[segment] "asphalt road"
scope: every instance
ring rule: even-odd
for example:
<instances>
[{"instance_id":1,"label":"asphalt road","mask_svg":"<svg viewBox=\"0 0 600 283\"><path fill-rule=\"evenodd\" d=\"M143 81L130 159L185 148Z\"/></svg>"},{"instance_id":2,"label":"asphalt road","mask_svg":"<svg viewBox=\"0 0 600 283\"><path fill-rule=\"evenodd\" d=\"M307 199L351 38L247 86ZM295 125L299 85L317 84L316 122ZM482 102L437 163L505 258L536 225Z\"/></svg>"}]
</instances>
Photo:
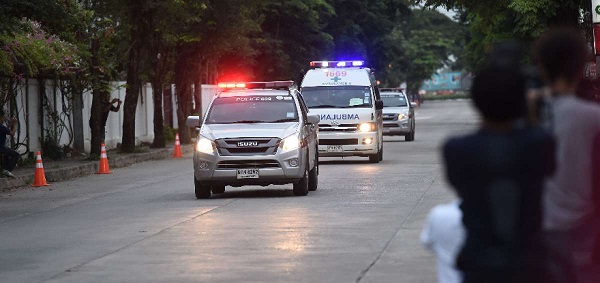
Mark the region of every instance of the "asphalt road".
<instances>
[{"instance_id":1,"label":"asphalt road","mask_svg":"<svg viewBox=\"0 0 600 283\"><path fill-rule=\"evenodd\" d=\"M405 142L403 137L386 138L384 162L371 165L363 158L327 159L322 161L319 189L305 197L294 197L290 186L227 188L226 194L207 200L195 200L191 159L157 161L114 170L112 175L94 175L40 189L26 188L0 194L0 281L5 282L436 282L435 258L419 244L419 236L424 219L432 206L452 200L453 196L445 182L439 156L439 146L448 136L472 129L478 121L467 101L429 102L417 110L417 127L416 142Z\"/></svg>"}]
</instances>

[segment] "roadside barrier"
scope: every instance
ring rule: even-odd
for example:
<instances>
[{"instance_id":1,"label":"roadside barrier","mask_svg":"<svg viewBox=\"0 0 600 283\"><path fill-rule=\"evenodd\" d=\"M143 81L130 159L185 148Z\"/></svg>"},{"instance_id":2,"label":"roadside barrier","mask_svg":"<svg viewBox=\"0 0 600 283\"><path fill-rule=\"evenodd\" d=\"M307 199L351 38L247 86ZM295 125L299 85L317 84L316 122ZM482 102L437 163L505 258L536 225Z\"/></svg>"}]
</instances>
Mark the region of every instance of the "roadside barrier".
<instances>
[{"instance_id":1,"label":"roadside barrier","mask_svg":"<svg viewBox=\"0 0 600 283\"><path fill-rule=\"evenodd\" d=\"M45 174L40 151L38 151L36 155L36 166L34 180L33 187L38 187L47 186L49 185L46 180Z\"/></svg>"},{"instance_id":2,"label":"roadside barrier","mask_svg":"<svg viewBox=\"0 0 600 283\"><path fill-rule=\"evenodd\" d=\"M101 153L99 167L97 174L111 174L109 167L106 150L105 144L102 144L101 147Z\"/></svg>"},{"instance_id":3,"label":"roadside barrier","mask_svg":"<svg viewBox=\"0 0 600 283\"><path fill-rule=\"evenodd\" d=\"M175 139L175 146L174 151L173 158L182 158L183 156L181 148L179 135L177 132Z\"/></svg>"}]
</instances>

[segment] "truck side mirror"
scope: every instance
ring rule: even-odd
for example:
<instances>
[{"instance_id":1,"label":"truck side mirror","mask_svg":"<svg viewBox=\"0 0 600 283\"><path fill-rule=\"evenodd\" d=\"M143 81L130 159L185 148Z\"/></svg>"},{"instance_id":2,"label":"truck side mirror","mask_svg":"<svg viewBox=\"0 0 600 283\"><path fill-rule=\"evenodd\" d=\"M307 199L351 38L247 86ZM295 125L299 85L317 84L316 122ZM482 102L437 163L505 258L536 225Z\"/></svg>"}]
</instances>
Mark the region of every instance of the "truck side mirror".
<instances>
[{"instance_id":1,"label":"truck side mirror","mask_svg":"<svg viewBox=\"0 0 600 283\"><path fill-rule=\"evenodd\" d=\"M379 100L375 102L375 106L376 110L382 110L384 108L384 104L382 100Z\"/></svg>"},{"instance_id":2,"label":"truck side mirror","mask_svg":"<svg viewBox=\"0 0 600 283\"><path fill-rule=\"evenodd\" d=\"M307 121L309 124L318 125L320 121L320 116L316 115L308 115L307 117Z\"/></svg>"},{"instance_id":3,"label":"truck side mirror","mask_svg":"<svg viewBox=\"0 0 600 283\"><path fill-rule=\"evenodd\" d=\"M201 126L200 123L200 117L198 116L188 116L186 120L186 126L189 127L197 128Z\"/></svg>"}]
</instances>

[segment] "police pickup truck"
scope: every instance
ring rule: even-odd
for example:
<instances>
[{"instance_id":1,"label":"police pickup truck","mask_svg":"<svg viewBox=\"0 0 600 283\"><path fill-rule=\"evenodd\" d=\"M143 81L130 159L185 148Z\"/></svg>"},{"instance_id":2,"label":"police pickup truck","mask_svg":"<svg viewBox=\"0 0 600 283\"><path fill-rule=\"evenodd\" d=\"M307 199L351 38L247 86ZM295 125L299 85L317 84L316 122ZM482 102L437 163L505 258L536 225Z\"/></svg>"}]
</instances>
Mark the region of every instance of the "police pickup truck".
<instances>
[{"instance_id":1,"label":"police pickup truck","mask_svg":"<svg viewBox=\"0 0 600 283\"><path fill-rule=\"evenodd\" d=\"M318 142L317 137L319 117L308 115L308 109L298 92L293 86L293 81L278 81L274 82L219 83L220 90L213 99L203 120L193 116L188 118L187 126L199 128L193 161L195 192L197 198L209 198L212 193L219 194L224 193L226 186L293 184L293 194L303 196L317 189L319 169L318 164Z\"/></svg>"}]
</instances>

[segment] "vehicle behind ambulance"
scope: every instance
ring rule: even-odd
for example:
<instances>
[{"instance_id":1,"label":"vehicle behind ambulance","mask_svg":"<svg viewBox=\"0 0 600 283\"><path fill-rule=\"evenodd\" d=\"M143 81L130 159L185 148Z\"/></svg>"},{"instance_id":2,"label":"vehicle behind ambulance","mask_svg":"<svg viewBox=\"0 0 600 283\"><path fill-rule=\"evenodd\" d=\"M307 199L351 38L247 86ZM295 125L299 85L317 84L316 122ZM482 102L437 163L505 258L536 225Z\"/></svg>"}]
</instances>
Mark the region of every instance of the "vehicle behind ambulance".
<instances>
[{"instance_id":1,"label":"vehicle behind ambulance","mask_svg":"<svg viewBox=\"0 0 600 283\"><path fill-rule=\"evenodd\" d=\"M310 63L312 68L307 72L301 84L301 94L307 105L311 115L318 115L321 121L319 125L319 156L328 157L336 157L355 156L368 157L371 163L377 163L383 160L383 126L382 111L383 105L374 75L369 68L364 68L364 61L315 61Z\"/></svg>"}]
</instances>

